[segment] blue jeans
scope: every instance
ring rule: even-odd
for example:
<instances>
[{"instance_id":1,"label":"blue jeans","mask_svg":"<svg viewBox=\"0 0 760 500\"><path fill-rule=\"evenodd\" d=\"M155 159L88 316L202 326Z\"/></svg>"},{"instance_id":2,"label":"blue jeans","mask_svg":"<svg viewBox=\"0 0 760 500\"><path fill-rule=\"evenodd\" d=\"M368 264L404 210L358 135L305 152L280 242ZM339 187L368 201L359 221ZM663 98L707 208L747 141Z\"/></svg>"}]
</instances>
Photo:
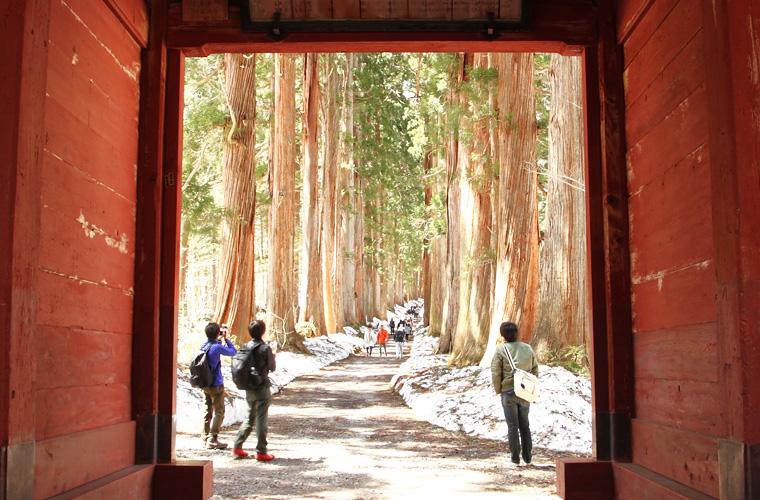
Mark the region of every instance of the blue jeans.
<instances>
[{"instance_id":1,"label":"blue jeans","mask_svg":"<svg viewBox=\"0 0 760 500\"><path fill-rule=\"evenodd\" d=\"M508 439L511 456L511 462L520 464L520 452L522 446L522 457L525 463L531 463L532 459L532 442L529 423L529 419L530 403L516 396L515 393L501 392L501 401L508 429Z\"/></svg>"}]
</instances>

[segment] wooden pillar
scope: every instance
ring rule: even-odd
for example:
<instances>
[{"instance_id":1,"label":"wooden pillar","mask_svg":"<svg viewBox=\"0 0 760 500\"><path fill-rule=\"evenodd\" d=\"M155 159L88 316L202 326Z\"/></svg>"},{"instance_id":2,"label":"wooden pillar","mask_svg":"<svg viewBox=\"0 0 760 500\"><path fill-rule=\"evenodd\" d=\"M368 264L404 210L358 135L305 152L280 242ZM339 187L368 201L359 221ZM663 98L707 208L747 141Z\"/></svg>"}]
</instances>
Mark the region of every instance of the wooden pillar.
<instances>
[{"instance_id":1,"label":"wooden pillar","mask_svg":"<svg viewBox=\"0 0 760 500\"><path fill-rule=\"evenodd\" d=\"M167 56L166 103L164 147L161 248L159 333L158 412L158 463L170 463L175 461L176 401L177 335L180 247L183 126L184 88L184 56L180 51L169 50Z\"/></svg>"},{"instance_id":2,"label":"wooden pillar","mask_svg":"<svg viewBox=\"0 0 760 500\"><path fill-rule=\"evenodd\" d=\"M760 497L760 419L757 414L760 407L760 260L760 91L758 85L760 13L760 0L703 0L706 79L710 120L709 137L716 278L716 304L718 331L718 368L721 416L728 434L719 443L720 499L747 499Z\"/></svg>"},{"instance_id":3,"label":"wooden pillar","mask_svg":"<svg viewBox=\"0 0 760 500\"><path fill-rule=\"evenodd\" d=\"M39 264L40 232L41 167L44 143L44 124L49 8L49 0L13 2L2 9L3 43L0 53L0 112L4 125L0 140L0 274L0 327L3 332L0 342L0 498L31 499L34 495L35 446L35 404L34 383L36 376L35 342L37 301L36 288L36 275Z\"/></svg>"},{"instance_id":4,"label":"wooden pillar","mask_svg":"<svg viewBox=\"0 0 760 500\"><path fill-rule=\"evenodd\" d=\"M615 29L615 14L612 0L599 1L599 41L597 57L598 71L599 118L602 183L601 201L603 216L604 263L605 267L604 284L606 315L607 356L610 406L610 453L612 461L631 461L631 420L634 410L633 340L632 331L628 205L625 136L625 110L622 48L618 45Z\"/></svg>"},{"instance_id":5,"label":"wooden pillar","mask_svg":"<svg viewBox=\"0 0 760 500\"><path fill-rule=\"evenodd\" d=\"M558 490L566 498L588 498L583 481L568 482L566 472L572 469L572 475L589 476L601 489L593 494L595 498L613 498L612 467L601 467L599 461L631 461L631 420L634 409L632 321L631 317L627 187L624 135L624 96L622 78L622 56L614 32L614 14L611 1L599 1L599 38L597 46L584 48L583 57L584 116L586 171L587 247L589 275L589 298L591 305L592 343L591 347L594 454L595 461L560 461L557 474Z\"/></svg>"},{"instance_id":6,"label":"wooden pillar","mask_svg":"<svg viewBox=\"0 0 760 500\"><path fill-rule=\"evenodd\" d=\"M599 45L584 50L584 104L586 139L586 153L587 225L592 315L592 376L595 422L595 457L600 460L630 460L630 423L634 406L632 325L630 295L630 272L624 130L624 97L622 79L622 55L614 34L614 16L610 2L600 2Z\"/></svg>"},{"instance_id":7,"label":"wooden pillar","mask_svg":"<svg viewBox=\"0 0 760 500\"><path fill-rule=\"evenodd\" d=\"M132 383L132 412L137 424L135 459L137 463L155 463L158 459L158 418L159 334L160 310L162 213L164 144L167 52L165 44L167 13L166 0L154 0L151 4L148 49L143 51L141 74L141 85L137 193L134 319Z\"/></svg>"}]
</instances>

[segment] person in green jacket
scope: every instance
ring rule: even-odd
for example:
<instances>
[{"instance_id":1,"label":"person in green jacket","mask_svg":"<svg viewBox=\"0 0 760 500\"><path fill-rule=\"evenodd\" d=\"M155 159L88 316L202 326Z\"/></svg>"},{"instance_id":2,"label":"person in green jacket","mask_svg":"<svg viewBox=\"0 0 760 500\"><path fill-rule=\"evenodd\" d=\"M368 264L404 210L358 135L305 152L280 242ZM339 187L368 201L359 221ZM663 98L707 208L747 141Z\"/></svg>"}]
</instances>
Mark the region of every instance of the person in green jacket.
<instances>
[{"instance_id":1,"label":"person in green jacket","mask_svg":"<svg viewBox=\"0 0 760 500\"><path fill-rule=\"evenodd\" d=\"M530 465L532 461L532 441L530 431L529 419L530 403L514 394L513 369L510 364L506 350L509 350L516 367L532 374L538 377L538 364L536 356L531 346L518 340L518 326L513 322L503 322L500 326L500 333L505 342L497 347L491 366L493 385L496 393L500 395L503 409L508 429L508 439L512 463L519 465L521 448L522 448L522 457L526 465Z\"/></svg>"}]
</instances>

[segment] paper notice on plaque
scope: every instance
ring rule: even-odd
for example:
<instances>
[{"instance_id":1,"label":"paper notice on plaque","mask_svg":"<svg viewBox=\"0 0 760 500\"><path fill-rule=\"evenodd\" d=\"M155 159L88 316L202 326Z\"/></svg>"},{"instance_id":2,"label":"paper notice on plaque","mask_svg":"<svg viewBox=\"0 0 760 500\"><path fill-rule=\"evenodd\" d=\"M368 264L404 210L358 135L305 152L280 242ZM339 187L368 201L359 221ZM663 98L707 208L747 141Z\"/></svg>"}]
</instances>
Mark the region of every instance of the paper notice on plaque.
<instances>
[{"instance_id":1,"label":"paper notice on plaque","mask_svg":"<svg viewBox=\"0 0 760 500\"><path fill-rule=\"evenodd\" d=\"M227 0L183 0L182 5L182 15L183 21L223 21L228 19L228 4Z\"/></svg>"}]
</instances>

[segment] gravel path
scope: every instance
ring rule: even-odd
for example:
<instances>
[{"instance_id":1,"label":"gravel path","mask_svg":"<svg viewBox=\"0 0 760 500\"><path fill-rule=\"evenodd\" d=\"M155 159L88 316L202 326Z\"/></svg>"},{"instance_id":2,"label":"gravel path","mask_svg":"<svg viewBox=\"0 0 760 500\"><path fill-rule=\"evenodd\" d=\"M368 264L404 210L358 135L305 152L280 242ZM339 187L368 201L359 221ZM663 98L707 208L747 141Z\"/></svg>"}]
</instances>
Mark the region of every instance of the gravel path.
<instances>
[{"instance_id":1,"label":"gravel path","mask_svg":"<svg viewBox=\"0 0 760 500\"><path fill-rule=\"evenodd\" d=\"M417 418L388 384L400 362L392 357L375 357L353 356L325 368L316 373L299 378L273 397L269 419L269 450L277 459L266 464L252 459L234 459L229 451L203 450L198 435L178 434L177 439L177 459L210 459L214 461L214 500L241 499L362 499L367 500L421 498L451 499L556 498L554 458L567 455L534 449L534 466L512 469L504 443L475 438L443 430ZM238 428L228 428L219 439L231 444ZM255 431L247 440L245 448L250 452L255 445Z\"/></svg>"}]
</instances>

